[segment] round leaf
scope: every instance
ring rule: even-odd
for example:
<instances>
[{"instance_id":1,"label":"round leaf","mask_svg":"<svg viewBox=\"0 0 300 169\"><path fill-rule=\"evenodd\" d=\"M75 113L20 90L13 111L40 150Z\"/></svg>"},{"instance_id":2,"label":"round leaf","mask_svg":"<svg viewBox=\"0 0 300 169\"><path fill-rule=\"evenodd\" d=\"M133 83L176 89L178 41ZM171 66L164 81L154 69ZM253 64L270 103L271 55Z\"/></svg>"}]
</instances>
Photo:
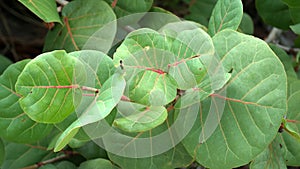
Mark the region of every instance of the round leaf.
<instances>
[{"instance_id":1,"label":"round leaf","mask_svg":"<svg viewBox=\"0 0 300 169\"><path fill-rule=\"evenodd\" d=\"M286 110L287 87L286 82L287 80L283 66L278 58L264 42L258 39L229 30L224 30L214 36L213 41L218 54L222 59L221 61L225 71L232 71L231 78L227 83L220 91L226 90L226 95L221 97L219 93L212 94L210 99L220 99L225 101L225 107L223 115L217 129L207 141L203 143L199 142L199 132L203 131L200 116L196 122L194 128L187 138L185 139L184 144L191 155L195 155L197 161L203 165L210 168L232 168L246 164L267 147L276 135L281 122L282 117ZM208 105L204 104L200 115L205 114Z\"/></svg>"},{"instance_id":2,"label":"round leaf","mask_svg":"<svg viewBox=\"0 0 300 169\"><path fill-rule=\"evenodd\" d=\"M125 115L125 117L115 119L114 124L116 127L128 132L141 132L149 130L156 127L161 124L165 121L168 115L167 110L162 106L152 106L148 107L142 106L144 107L137 106L140 108L138 109L137 109L133 112L121 112L120 113ZM123 106L127 107L130 106L134 106L134 104L126 103L127 102L120 104L119 103L118 107ZM125 111L129 111L127 109L121 108ZM131 114L127 116L125 114ZM126 105L126 104L130 104L131 105ZM120 111L120 107L119 110Z\"/></svg>"},{"instance_id":3,"label":"round leaf","mask_svg":"<svg viewBox=\"0 0 300 169\"><path fill-rule=\"evenodd\" d=\"M26 115L22 109L19 104L20 95L16 93L15 84L19 76L24 68L31 60L23 60L12 65L8 67L4 73L0 77L0 136L5 139L13 142L30 143L34 142L49 134L52 128L52 125L40 124L32 120Z\"/></svg>"},{"instance_id":4,"label":"round leaf","mask_svg":"<svg viewBox=\"0 0 300 169\"><path fill-rule=\"evenodd\" d=\"M82 49L86 42L90 37L95 39L100 38L103 36L98 37L97 35L91 36L104 25L116 19L116 17L110 6L105 2L101 0L77 0L69 3L63 7L62 14L63 25L57 25L51 30L47 34L44 47L44 51L50 51L56 49L64 49L68 52ZM111 33L114 33L113 27Z\"/></svg>"},{"instance_id":5,"label":"round leaf","mask_svg":"<svg viewBox=\"0 0 300 169\"><path fill-rule=\"evenodd\" d=\"M78 86L73 84L73 73L74 67L76 63L76 59L66 54L65 51L52 51L54 52L45 53L40 55L30 62L26 66L20 75L16 84L16 89L17 93L21 95L20 102L21 107L29 117L35 121L43 123L57 123L62 121L69 115L74 111L72 88L78 88Z\"/></svg>"}]
</instances>

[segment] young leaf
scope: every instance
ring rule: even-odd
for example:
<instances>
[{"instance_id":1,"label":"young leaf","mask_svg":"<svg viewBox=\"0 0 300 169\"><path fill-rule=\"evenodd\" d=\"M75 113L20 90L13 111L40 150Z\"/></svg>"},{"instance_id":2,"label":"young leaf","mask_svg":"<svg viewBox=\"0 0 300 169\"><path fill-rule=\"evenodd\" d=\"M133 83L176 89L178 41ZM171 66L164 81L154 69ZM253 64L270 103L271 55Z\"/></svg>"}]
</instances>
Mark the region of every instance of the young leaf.
<instances>
[{"instance_id":1,"label":"young leaf","mask_svg":"<svg viewBox=\"0 0 300 169\"><path fill-rule=\"evenodd\" d=\"M148 107L144 106L138 106L138 109L134 109L134 111L128 111L128 109L124 108L120 108L120 106L131 107L137 106L134 104L125 102L118 105L119 112L121 110L126 111L124 112L120 112L120 113L125 115L125 117L123 117L115 119L113 126L114 124L114 126L123 130L127 132L144 132L156 127L161 124L165 121L168 115L167 110L162 106L152 106ZM126 114L130 114L127 117Z\"/></svg>"},{"instance_id":2,"label":"young leaf","mask_svg":"<svg viewBox=\"0 0 300 169\"><path fill-rule=\"evenodd\" d=\"M27 143L31 143L41 139L48 134L52 130L52 125L41 124L34 121L29 118L24 112L21 108L19 104L20 95L16 93L15 84L19 76L24 68L31 60L23 60L12 65L8 67L5 71L0 77L0 136L5 139L11 141L16 142Z\"/></svg>"},{"instance_id":3,"label":"young leaf","mask_svg":"<svg viewBox=\"0 0 300 169\"><path fill-rule=\"evenodd\" d=\"M237 30L238 26L239 26L242 19L243 13L243 9L242 2L239 0L218 0L213 10L211 17L209 21L208 29L208 33L212 36L214 36L214 35L222 30L227 29Z\"/></svg>"},{"instance_id":4,"label":"young leaf","mask_svg":"<svg viewBox=\"0 0 300 169\"><path fill-rule=\"evenodd\" d=\"M55 152L60 151L63 147L69 143L73 136L77 133L80 128L86 125L94 123L103 119L110 114L113 109L117 104L120 100L123 94L125 87L125 81L122 74L118 73L116 73L108 79L103 85L100 89L100 93L99 96L95 97L94 101L89 105L86 108L85 112L82 113L80 117L69 126L61 135L56 143L55 149L54 150Z\"/></svg>"},{"instance_id":5,"label":"young leaf","mask_svg":"<svg viewBox=\"0 0 300 169\"><path fill-rule=\"evenodd\" d=\"M63 49L70 52L82 49L86 42L94 33L105 25L105 24L115 20L116 16L110 6L105 2L101 0L77 0L69 3L62 9L62 15L63 25L57 25L51 30L47 34L43 51L49 51L57 49ZM96 35L92 37L95 39L100 38ZM113 34L115 33L113 27L111 33Z\"/></svg>"},{"instance_id":6,"label":"young leaf","mask_svg":"<svg viewBox=\"0 0 300 169\"><path fill-rule=\"evenodd\" d=\"M286 111L286 100L287 96L286 89L286 75L282 64L266 43L258 39L230 30L224 30L214 36L213 41L218 55L222 58L221 62L226 72L228 72L232 69L231 78L227 83L220 91L226 91L226 95L221 97L219 93L212 94L210 99L219 99L224 100L225 106L222 118L216 130L206 142L202 143L198 141L202 128L201 118L197 117L201 120L196 120L195 127L186 139L184 143L189 153L194 156L199 163L210 168L232 168L246 164L265 149L274 138L280 125L283 115ZM204 115L208 111L207 104L203 104L200 115Z\"/></svg>"},{"instance_id":7,"label":"young leaf","mask_svg":"<svg viewBox=\"0 0 300 169\"><path fill-rule=\"evenodd\" d=\"M57 22L61 24L61 21L58 14L57 10L56 1L54 0L17 0L20 2L24 5L36 15L40 18L45 22L49 23L50 22Z\"/></svg>"},{"instance_id":8,"label":"young leaf","mask_svg":"<svg viewBox=\"0 0 300 169\"><path fill-rule=\"evenodd\" d=\"M69 115L74 111L73 95L72 90L78 89L78 85L73 85L73 73L74 67L78 61L74 57L70 56L64 51L52 51L54 52L45 53L40 55L30 62L26 66L20 75L16 84L16 92L22 96L19 101L22 108L29 117L35 121L43 123L57 123L62 121Z\"/></svg>"},{"instance_id":9,"label":"young leaf","mask_svg":"<svg viewBox=\"0 0 300 169\"><path fill-rule=\"evenodd\" d=\"M129 97L133 102L140 103L145 105L149 105L158 106L165 105L169 103L175 99L177 90L177 84L175 80L170 76L167 74L161 74L151 71L140 71L132 80L130 84L129 82Z\"/></svg>"}]
</instances>

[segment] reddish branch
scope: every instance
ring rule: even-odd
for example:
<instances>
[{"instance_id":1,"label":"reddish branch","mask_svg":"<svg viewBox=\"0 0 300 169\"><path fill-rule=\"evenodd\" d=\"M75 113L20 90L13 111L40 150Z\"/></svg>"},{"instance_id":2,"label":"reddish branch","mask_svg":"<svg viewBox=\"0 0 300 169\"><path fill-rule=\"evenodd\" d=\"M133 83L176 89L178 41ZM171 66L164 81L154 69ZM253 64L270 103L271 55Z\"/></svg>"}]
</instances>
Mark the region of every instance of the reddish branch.
<instances>
[{"instance_id":1,"label":"reddish branch","mask_svg":"<svg viewBox=\"0 0 300 169\"><path fill-rule=\"evenodd\" d=\"M228 101L238 102L244 104L248 104L257 105L257 103L243 101L243 100L236 99L230 98L217 94L214 93L209 96L213 97L217 97Z\"/></svg>"},{"instance_id":2,"label":"reddish branch","mask_svg":"<svg viewBox=\"0 0 300 169\"><path fill-rule=\"evenodd\" d=\"M115 0L111 3L111 7L114 8L116 5L118 1L119 0Z\"/></svg>"},{"instance_id":3,"label":"reddish branch","mask_svg":"<svg viewBox=\"0 0 300 169\"><path fill-rule=\"evenodd\" d=\"M72 156L74 155L78 155L79 154L78 152L70 151L62 151L65 153L62 155L58 156L51 159L36 163L36 164L26 167L22 168L23 169L36 169L44 165L54 163L62 160L67 159Z\"/></svg>"},{"instance_id":4,"label":"reddish branch","mask_svg":"<svg viewBox=\"0 0 300 169\"><path fill-rule=\"evenodd\" d=\"M189 58L180 60L180 61L175 62L171 64L168 64L168 68L173 67L174 67L189 60L193 60L192 59L200 57L200 55L197 55L193 56Z\"/></svg>"},{"instance_id":5,"label":"reddish branch","mask_svg":"<svg viewBox=\"0 0 300 169\"><path fill-rule=\"evenodd\" d=\"M78 50L79 50L79 49L74 39L73 35L71 31L71 27L70 27L68 18L67 17L63 17L65 18L63 19L66 27L71 40L73 45L74 45L75 49Z\"/></svg>"},{"instance_id":6,"label":"reddish branch","mask_svg":"<svg viewBox=\"0 0 300 169\"><path fill-rule=\"evenodd\" d=\"M167 72L164 72L164 71L160 69L150 68L146 68L146 70L149 70L155 72L159 74L165 74Z\"/></svg>"}]
</instances>

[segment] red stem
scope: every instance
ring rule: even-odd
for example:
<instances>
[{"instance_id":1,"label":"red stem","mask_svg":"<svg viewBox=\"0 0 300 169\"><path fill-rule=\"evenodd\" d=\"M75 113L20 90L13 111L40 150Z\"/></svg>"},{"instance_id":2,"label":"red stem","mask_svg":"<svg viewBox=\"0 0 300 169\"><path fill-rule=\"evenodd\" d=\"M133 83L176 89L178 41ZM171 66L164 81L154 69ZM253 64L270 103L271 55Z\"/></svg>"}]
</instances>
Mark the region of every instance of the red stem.
<instances>
[{"instance_id":1,"label":"red stem","mask_svg":"<svg viewBox=\"0 0 300 169\"><path fill-rule=\"evenodd\" d=\"M68 19L67 17L63 17L65 18L63 19L66 27L71 40L73 45L74 45L75 49L78 50L79 50L79 49L75 41L72 33L71 30Z\"/></svg>"}]
</instances>

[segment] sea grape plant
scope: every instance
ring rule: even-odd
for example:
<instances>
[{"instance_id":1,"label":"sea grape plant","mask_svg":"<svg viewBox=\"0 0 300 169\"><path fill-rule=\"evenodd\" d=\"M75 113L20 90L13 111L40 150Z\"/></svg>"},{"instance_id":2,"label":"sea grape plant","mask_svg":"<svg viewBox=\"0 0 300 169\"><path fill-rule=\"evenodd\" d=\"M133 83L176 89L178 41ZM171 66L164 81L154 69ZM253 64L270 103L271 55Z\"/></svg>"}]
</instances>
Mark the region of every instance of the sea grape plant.
<instances>
[{"instance_id":1,"label":"sea grape plant","mask_svg":"<svg viewBox=\"0 0 300 169\"><path fill-rule=\"evenodd\" d=\"M275 45L268 44L262 40L250 35L253 30L245 28L250 18L243 11L242 1L238 0L223 0L213 1L209 20L205 24L206 15L199 19L200 23L181 19L166 10L152 6L152 0L121 1L111 0L75 0L64 4L60 14L56 9L56 0L19 0L28 8L45 22L55 22L55 26L47 33L43 53L33 59L22 60L7 67L0 77L0 132L1 140L0 149L2 168L20 168L24 167L43 168L129 168L158 168L169 169L186 167L194 163L209 168L232 168L250 164L250 168L284 168L288 165L299 166L300 156L299 115L298 106L300 85L290 59L284 51ZM295 5L288 1L281 1L291 6ZM264 3L257 1L258 7Z\"/></svg>"}]
</instances>

